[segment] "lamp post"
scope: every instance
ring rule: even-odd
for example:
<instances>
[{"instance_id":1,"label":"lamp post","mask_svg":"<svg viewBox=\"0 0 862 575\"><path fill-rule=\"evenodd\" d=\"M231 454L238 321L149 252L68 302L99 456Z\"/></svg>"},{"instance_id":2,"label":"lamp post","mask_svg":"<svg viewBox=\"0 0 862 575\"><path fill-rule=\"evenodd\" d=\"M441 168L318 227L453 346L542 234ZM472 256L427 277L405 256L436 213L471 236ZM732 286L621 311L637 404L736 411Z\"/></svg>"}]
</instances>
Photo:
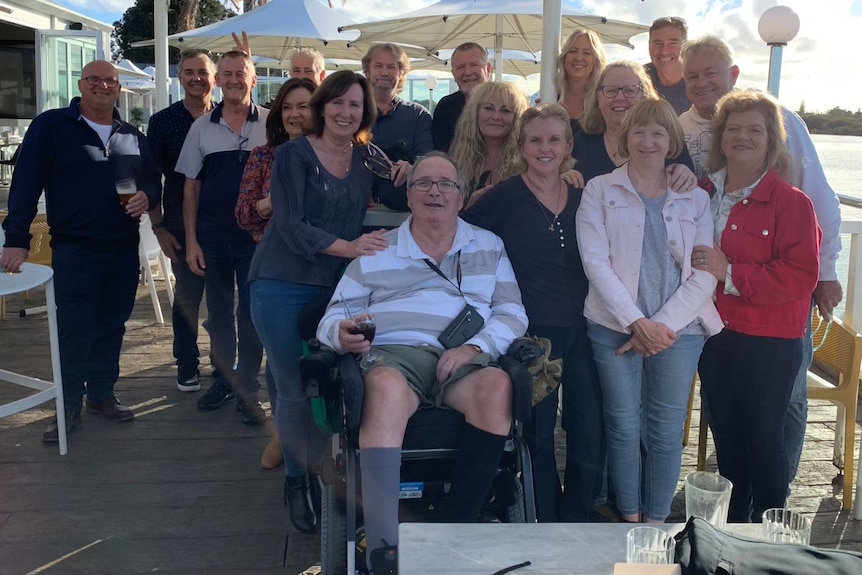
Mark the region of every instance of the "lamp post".
<instances>
[{"instance_id":1,"label":"lamp post","mask_svg":"<svg viewBox=\"0 0 862 575\"><path fill-rule=\"evenodd\" d=\"M774 97L778 98L780 79L783 47L797 36L800 26L799 16L791 8L784 6L774 6L764 12L759 21L758 26L759 35L770 48L770 57L767 90Z\"/></svg>"},{"instance_id":2,"label":"lamp post","mask_svg":"<svg viewBox=\"0 0 862 575\"><path fill-rule=\"evenodd\" d=\"M437 87L438 83L438 79L434 76L429 76L425 78L425 85L429 92L429 110L433 115L434 109L433 90Z\"/></svg>"}]
</instances>

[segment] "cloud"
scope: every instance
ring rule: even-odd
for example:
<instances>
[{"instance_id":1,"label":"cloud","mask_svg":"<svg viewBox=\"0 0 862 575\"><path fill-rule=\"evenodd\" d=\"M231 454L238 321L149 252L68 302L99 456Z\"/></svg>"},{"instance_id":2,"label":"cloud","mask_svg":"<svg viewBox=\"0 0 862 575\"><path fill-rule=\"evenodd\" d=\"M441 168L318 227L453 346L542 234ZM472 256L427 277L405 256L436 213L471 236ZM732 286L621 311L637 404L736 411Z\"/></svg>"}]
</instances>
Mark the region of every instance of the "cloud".
<instances>
[{"instance_id":1,"label":"cloud","mask_svg":"<svg viewBox=\"0 0 862 575\"><path fill-rule=\"evenodd\" d=\"M68 5L74 9L86 9L93 12L114 13L122 13L134 4L134 0L68 0Z\"/></svg>"}]
</instances>

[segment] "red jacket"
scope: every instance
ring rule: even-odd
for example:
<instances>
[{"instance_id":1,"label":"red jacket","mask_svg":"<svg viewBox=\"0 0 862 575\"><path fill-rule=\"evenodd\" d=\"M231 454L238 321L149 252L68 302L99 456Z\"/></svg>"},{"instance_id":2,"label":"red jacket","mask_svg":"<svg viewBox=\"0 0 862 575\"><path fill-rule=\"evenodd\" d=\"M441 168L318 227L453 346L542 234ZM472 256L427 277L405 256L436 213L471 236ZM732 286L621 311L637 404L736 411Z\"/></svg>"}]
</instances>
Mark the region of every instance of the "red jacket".
<instances>
[{"instance_id":1,"label":"red jacket","mask_svg":"<svg viewBox=\"0 0 862 575\"><path fill-rule=\"evenodd\" d=\"M818 281L820 232L811 201L805 194L780 178L774 170L770 170L747 199L739 202L733 207L721 237L721 249L732 264L731 276L740 296L724 294L724 281L718 284L716 305L726 328L749 335L793 339L803 336L811 309L811 298Z\"/></svg>"}]
</instances>

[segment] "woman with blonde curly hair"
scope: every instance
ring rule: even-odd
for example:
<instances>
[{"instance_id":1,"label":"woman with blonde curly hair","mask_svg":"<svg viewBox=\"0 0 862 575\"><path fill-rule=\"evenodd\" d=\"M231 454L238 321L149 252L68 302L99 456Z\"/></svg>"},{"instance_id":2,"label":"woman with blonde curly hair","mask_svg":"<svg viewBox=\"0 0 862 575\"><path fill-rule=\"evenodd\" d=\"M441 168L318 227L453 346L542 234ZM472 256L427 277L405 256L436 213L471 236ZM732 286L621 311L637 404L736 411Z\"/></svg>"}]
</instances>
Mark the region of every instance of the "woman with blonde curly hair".
<instances>
[{"instance_id":1,"label":"woman with blonde curly hair","mask_svg":"<svg viewBox=\"0 0 862 575\"><path fill-rule=\"evenodd\" d=\"M558 96L558 102L564 107L568 114L573 133L577 133L580 129L580 122L585 110L585 100L591 85L604 69L606 62L606 55L600 39L595 32L577 27L563 43L562 48L557 58L556 75L556 88Z\"/></svg>"},{"instance_id":2,"label":"woman with blonde curly hair","mask_svg":"<svg viewBox=\"0 0 862 575\"><path fill-rule=\"evenodd\" d=\"M454 138L449 153L459 173L466 183L465 198L469 201L475 191L492 186L518 173L514 163L518 156L518 134L517 123L520 116L529 106L527 99L516 85L510 82L486 82L475 88L471 93L457 124Z\"/></svg>"}]
</instances>

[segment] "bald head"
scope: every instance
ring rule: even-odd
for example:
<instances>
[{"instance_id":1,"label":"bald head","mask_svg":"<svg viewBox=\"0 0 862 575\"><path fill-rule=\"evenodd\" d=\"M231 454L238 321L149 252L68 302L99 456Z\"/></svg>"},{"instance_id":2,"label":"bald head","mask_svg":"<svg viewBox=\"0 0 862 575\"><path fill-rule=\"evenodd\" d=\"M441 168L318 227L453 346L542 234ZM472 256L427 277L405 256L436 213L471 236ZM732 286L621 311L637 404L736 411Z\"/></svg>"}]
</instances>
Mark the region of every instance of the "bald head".
<instances>
[{"instance_id":1,"label":"bald head","mask_svg":"<svg viewBox=\"0 0 862 575\"><path fill-rule=\"evenodd\" d=\"M99 123L109 123L121 89L118 79L117 71L112 63L104 60L96 60L84 65L78 85L81 96L80 109L83 116Z\"/></svg>"}]
</instances>

